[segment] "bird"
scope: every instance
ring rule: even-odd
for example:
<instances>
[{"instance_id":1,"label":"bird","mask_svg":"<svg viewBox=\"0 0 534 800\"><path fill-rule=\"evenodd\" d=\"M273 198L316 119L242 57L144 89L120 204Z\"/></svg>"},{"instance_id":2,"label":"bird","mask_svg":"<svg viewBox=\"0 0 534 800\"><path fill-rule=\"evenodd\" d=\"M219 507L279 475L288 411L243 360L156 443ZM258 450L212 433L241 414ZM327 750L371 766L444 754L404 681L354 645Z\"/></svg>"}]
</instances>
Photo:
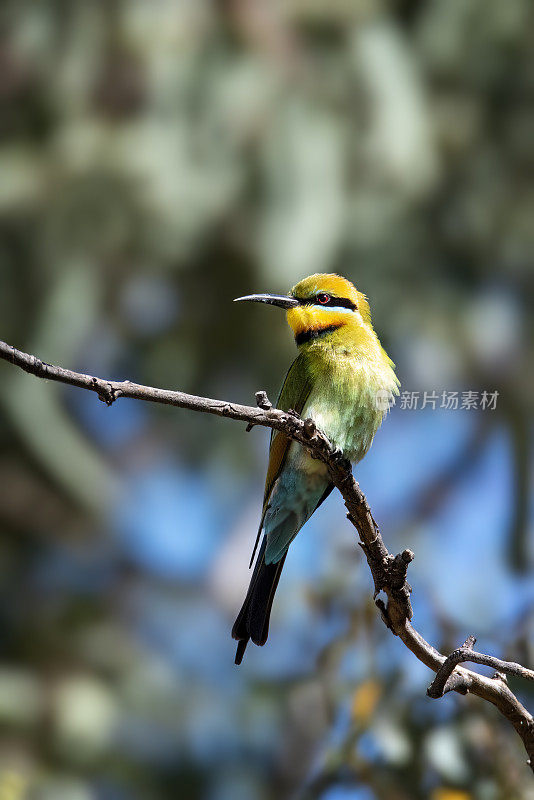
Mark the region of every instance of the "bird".
<instances>
[{"instance_id":1,"label":"bird","mask_svg":"<svg viewBox=\"0 0 534 800\"><path fill-rule=\"evenodd\" d=\"M395 373L395 365L384 350L373 327L367 297L347 279L337 274L318 273L301 280L286 295L254 294L236 298L235 302L254 302L272 305L284 309L299 352L288 371L278 398L277 407L285 411L293 410L304 418L310 418L350 462L357 463L365 456L384 417L399 391L400 383ZM232 629L232 637L238 642L235 663L241 664L249 640L260 647L267 641L272 604L290 544L302 527L334 489L326 465L311 456L307 450L281 432L272 429L261 519L250 563L252 567L262 532L263 536L246 596Z\"/></svg>"}]
</instances>

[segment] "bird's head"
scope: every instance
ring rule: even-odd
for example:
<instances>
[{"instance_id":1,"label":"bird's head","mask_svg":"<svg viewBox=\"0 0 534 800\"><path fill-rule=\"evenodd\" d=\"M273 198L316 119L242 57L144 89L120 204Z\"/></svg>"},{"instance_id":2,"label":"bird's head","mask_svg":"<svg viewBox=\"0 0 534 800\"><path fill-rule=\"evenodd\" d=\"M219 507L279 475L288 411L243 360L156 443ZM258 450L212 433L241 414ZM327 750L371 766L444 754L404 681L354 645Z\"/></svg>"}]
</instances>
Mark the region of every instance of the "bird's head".
<instances>
[{"instance_id":1,"label":"bird's head","mask_svg":"<svg viewBox=\"0 0 534 800\"><path fill-rule=\"evenodd\" d=\"M365 295L357 290L351 282L336 274L314 274L296 284L287 295L258 294L237 298L236 301L248 301L268 303L286 309L288 323L293 331L297 345L301 346L316 341L322 341L332 335L342 335L349 330L371 327L371 322L369 306Z\"/></svg>"}]
</instances>

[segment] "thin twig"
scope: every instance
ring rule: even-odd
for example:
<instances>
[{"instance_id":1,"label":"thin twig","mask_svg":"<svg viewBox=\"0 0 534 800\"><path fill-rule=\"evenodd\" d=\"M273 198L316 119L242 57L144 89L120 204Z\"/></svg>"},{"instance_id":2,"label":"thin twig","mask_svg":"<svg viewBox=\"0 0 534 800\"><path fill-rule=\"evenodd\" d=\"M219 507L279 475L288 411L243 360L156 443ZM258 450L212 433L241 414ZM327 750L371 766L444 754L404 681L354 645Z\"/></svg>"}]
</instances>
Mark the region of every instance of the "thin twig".
<instances>
[{"instance_id":1,"label":"thin twig","mask_svg":"<svg viewBox=\"0 0 534 800\"><path fill-rule=\"evenodd\" d=\"M469 636L461 647L452 652L438 670L435 678L427 690L427 695L435 700L455 688L451 679L456 666L461 663L468 662L476 663L490 667L497 671L494 680L506 680L504 673L529 680L534 680L534 671L530 670L515 662L507 662L489 655L483 654L472 650L477 638L473 636Z\"/></svg>"},{"instance_id":2,"label":"thin twig","mask_svg":"<svg viewBox=\"0 0 534 800\"><path fill-rule=\"evenodd\" d=\"M493 704L512 724L522 740L528 755L528 763L534 771L534 718L511 691L505 681L487 677L456 665L467 660L494 667L500 671L530 679L534 676L531 670L472 651L474 641L470 640L447 658L426 641L411 624L412 612L410 600L411 588L406 580L408 566L415 555L408 549L395 556L387 550L366 499L352 473L351 465L310 419L302 420L297 414L273 408L264 392L256 393L257 407L248 406L186 394L181 392L150 387L126 381L107 380L51 365L0 341L0 358L37 377L60 382L93 391L108 405L123 397L161 403L247 422L249 426L259 425L279 430L308 449L313 456L327 465L331 479L343 497L348 518L355 527L373 577L375 601L388 628L399 637L421 662L437 673L431 696L440 696L441 687L463 694L472 693ZM386 599L377 596L383 592Z\"/></svg>"}]
</instances>

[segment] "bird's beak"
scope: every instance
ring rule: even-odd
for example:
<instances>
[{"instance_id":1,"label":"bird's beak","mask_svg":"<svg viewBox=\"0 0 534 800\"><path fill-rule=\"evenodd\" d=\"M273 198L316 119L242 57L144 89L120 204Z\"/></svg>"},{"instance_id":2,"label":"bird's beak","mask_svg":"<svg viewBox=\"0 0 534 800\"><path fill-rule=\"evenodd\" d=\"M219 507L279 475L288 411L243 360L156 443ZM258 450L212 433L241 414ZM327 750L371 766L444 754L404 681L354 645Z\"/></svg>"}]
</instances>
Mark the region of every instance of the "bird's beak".
<instances>
[{"instance_id":1,"label":"bird's beak","mask_svg":"<svg viewBox=\"0 0 534 800\"><path fill-rule=\"evenodd\" d=\"M297 306L300 303L294 298L289 296L266 294L255 294L241 297L235 299L234 302L240 302L245 301L265 303L277 306L285 309L289 309Z\"/></svg>"}]
</instances>

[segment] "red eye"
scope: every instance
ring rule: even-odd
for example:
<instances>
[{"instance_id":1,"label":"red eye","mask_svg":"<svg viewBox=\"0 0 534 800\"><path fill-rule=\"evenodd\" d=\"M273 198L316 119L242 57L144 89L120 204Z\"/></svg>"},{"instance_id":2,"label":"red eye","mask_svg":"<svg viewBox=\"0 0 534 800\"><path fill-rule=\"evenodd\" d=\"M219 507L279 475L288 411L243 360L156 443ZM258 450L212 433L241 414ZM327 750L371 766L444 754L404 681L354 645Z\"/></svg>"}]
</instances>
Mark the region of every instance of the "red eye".
<instances>
[{"instance_id":1,"label":"red eye","mask_svg":"<svg viewBox=\"0 0 534 800\"><path fill-rule=\"evenodd\" d=\"M322 304L326 304L330 301L331 297L329 294L325 293L320 293L316 295L316 299L318 303Z\"/></svg>"}]
</instances>

